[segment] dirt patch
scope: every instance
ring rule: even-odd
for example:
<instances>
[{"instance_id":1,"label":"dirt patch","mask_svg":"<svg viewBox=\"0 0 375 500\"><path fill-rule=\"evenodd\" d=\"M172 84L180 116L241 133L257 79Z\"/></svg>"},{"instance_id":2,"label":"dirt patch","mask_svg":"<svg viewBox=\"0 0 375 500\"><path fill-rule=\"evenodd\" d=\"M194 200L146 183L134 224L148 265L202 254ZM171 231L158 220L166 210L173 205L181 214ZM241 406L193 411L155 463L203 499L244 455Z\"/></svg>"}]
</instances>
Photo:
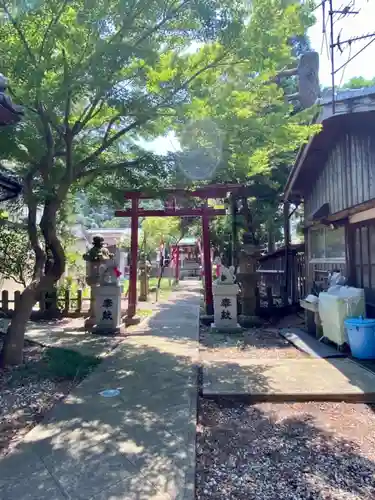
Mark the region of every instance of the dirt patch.
<instances>
[{"instance_id":1,"label":"dirt patch","mask_svg":"<svg viewBox=\"0 0 375 500\"><path fill-rule=\"evenodd\" d=\"M210 328L202 325L200 329L200 358L214 360L215 357L223 359L249 358L266 359L305 358L306 354L300 351L291 344L278 333L277 329L267 328L253 328L245 330L238 334L217 334L211 333Z\"/></svg>"},{"instance_id":2,"label":"dirt patch","mask_svg":"<svg viewBox=\"0 0 375 500\"><path fill-rule=\"evenodd\" d=\"M4 369L0 369L0 456L7 454L32 427L36 425L53 405L67 395L99 362L97 358L90 356L84 356L78 353L65 349L48 347L26 340L24 351L24 363L19 366ZM0 350L3 342L3 336L0 336Z\"/></svg>"},{"instance_id":3,"label":"dirt patch","mask_svg":"<svg viewBox=\"0 0 375 500\"><path fill-rule=\"evenodd\" d=\"M375 409L368 406L339 403L258 404L251 406L232 402L218 403L201 400L197 439L197 500L215 499L220 500L278 500L374 500L375 494Z\"/></svg>"}]
</instances>

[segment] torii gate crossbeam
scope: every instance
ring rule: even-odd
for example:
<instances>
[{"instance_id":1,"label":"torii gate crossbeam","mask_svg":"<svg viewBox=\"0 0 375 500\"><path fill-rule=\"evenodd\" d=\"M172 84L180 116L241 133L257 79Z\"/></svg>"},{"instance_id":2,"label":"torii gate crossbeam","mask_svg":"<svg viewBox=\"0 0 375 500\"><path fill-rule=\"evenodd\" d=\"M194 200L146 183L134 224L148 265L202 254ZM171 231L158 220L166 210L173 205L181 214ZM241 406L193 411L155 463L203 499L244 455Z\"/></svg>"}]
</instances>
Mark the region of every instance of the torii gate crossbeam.
<instances>
[{"instance_id":1,"label":"torii gate crossbeam","mask_svg":"<svg viewBox=\"0 0 375 500\"><path fill-rule=\"evenodd\" d=\"M148 210L142 209L139 205L140 199L150 199L155 197L137 192L125 192L125 199L131 200L131 209L118 210L114 213L116 217L131 217L131 256L129 281L128 302L127 319L130 323L136 314L137 292L137 267L138 245L138 233L139 217L163 217L168 216L179 217L198 216L202 218L203 259L205 283L205 292L206 314L213 315L212 277L210 243L209 225L210 217L217 216L226 215L226 209L217 209L209 207L207 202L208 198L214 198L225 197L228 191L233 192L240 190L243 187L239 185L209 185L190 192L177 189L166 191L170 195L178 195L182 193L186 196L202 198L202 205L198 208L184 208L168 207L163 210Z\"/></svg>"}]
</instances>

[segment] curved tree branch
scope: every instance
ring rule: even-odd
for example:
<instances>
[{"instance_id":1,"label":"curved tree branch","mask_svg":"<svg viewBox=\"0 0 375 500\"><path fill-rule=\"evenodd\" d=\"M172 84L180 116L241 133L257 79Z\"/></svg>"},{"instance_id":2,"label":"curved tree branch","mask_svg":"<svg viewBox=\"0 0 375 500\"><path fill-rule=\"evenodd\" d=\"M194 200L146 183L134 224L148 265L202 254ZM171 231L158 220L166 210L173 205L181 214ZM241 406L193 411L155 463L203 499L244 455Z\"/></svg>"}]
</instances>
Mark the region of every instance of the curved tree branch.
<instances>
[{"instance_id":1,"label":"curved tree branch","mask_svg":"<svg viewBox=\"0 0 375 500\"><path fill-rule=\"evenodd\" d=\"M49 34L51 30L59 21L68 3L68 0L64 0L60 9L57 13L55 17L52 17L48 26L44 34L39 53L39 61L40 61L42 57L45 44L48 38Z\"/></svg>"},{"instance_id":2,"label":"curved tree branch","mask_svg":"<svg viewBox=\"0 0 375 500\"><path fill-rule=\"evenodd\" d=\"M143 156L135 160L130 161L126 161L113 164L109 164L106 166L101 166L97 168L94 168L80 172L75 178L77 181L93 179L100 174L112 172L116 170L130 168L134 168L139 166L142 164L142 160L144 160L145 156Z\"/></svg>"}]
</instances>

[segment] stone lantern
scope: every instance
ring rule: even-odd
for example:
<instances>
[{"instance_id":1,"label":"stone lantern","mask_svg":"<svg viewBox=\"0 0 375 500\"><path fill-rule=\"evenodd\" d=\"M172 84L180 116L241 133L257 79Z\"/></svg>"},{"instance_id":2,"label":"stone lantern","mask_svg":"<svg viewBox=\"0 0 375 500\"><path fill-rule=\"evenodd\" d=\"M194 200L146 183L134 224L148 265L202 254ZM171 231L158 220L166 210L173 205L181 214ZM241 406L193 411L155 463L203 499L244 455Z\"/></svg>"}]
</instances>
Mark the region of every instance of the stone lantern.
<instances>
[{"instance_id":1,"label":"stone lantern","mask_svg":"<svg viewBox=\"0 0 375 500\"><path fill-rule=\"evenodd\" d=\"M144 252L140 257L139 268L140 290L139 300L144 302L148 300L149 288L149 276L151 265L147 261Z\"/></svg>"},{"instance_id":2,"label":"stone lantern","mask_svg":"<svg viewBox=\"0 0 375 500\"><path fill-rule=\"evenodd\" d=\"M9 126L19 122L23 115L23 108L12 103L11 98L5 93L7 88L7 80L0 72L0 128ZM0 170L0 203L17 197L22 192L22 187L18 178L10 171L1 165Z\"/></svg>"},{"instance_id":3,"label":"stone lantern","mask_svg":"<svg viewBox=\"0 0 375 500\"><path fill-rule=\"evenodd\" d=\"M242 315L246 317L252 317L257 315L257 300L256 291L258 283L258 277L257 270L259 251L258 247L250 244L244 244L240 252L239 261L239 271L237 275L239 281L241 285L241 298L240 296L242 311Z\"/></svg>"},{"instance_id":4,"label":"stone lantern","mask_svg":"<svg viewBox=\"0 0 375 500\"><path fill-rule=\"evenodd\" d=\"M24 113L22 107L14 104L10 96L5 94L8 84L7 79L0 72L0 126L5 126L14 124L20 121Z\"/></svg>"},{"instance_id":5,"label":"stone lantern","mask_svg":"<svg viewBox=\"0 0 375 500\"><path fill-rule=\"evenodd\" d=\"M91 295L89 315L85 322L85 327L91 330L97 322L97 319L95 313L96 309L95 305L98 288L99 288L102 282L102 276L106 270L109 262L113 259L113 256L104 244L104 240L99 234L93 238L91 249L83 255L83 258L86 262L86 282L91 288Z\"/></svg>"}]
</instances>

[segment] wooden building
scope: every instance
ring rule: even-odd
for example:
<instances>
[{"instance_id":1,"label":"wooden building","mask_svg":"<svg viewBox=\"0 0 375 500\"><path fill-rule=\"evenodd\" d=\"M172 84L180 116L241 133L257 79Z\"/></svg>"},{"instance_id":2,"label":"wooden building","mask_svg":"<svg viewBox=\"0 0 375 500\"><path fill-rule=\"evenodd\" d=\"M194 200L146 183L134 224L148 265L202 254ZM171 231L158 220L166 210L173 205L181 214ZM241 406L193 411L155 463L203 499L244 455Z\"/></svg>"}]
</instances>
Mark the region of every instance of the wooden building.
<instances>
[{"instance_id":1,"label":"wooden building","mask_svg":"<svg viewBox=\"0 0 375 500\"><path fill-rule=\"evenodd\" d=\"M304 217L306 256L306 272L307 290L311 289L314 283L323 283L330 270L340 269L348 279L349 284L365 289L368 312L371 316L375 316L375 87L363 89L342 91L337 94L334 111L331 97L321 99L319 111L314 122L322 124L322 130L309 141L300 151L285 188L285 201L295 203L304 202Z\"/></svg>"},{"instance_id":2,"label":"wooden building","mask_svg":"<svg viewBox=\"0 0 375 500\"><path fill-rule=\"evenodd\" d=\"M265 254L258 259L258 267L257 271L259 278L258 285L261 296L267 295L267 289L270 289L273 299L275 305L284 306L298 304L300 299L302 299L306 296L305 281L305 263L304 244L290 244L287 253L284 245L273 252ZM288 266L286 266L286 257L288 254ZM287 270L287 276L284 274Z\"/></svg>"}]
</instances>

